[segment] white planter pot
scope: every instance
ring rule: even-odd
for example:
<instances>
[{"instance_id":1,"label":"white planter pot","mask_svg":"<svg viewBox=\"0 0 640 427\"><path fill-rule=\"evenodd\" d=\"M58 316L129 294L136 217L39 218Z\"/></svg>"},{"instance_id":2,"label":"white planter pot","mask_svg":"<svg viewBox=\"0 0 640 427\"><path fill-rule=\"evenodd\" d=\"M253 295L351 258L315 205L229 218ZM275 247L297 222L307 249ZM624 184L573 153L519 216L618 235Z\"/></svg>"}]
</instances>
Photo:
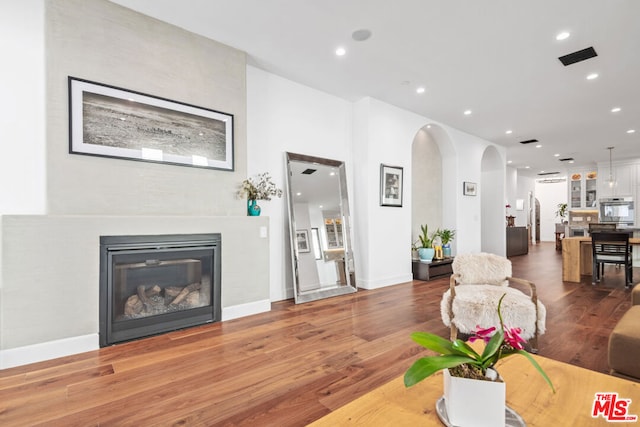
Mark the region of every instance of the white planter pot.
<instances>
[{"instance_id":1,"label":"white planter pot","mask_svg":"<svg viewBox=\"0 0 640 427\"><path fill-rule=\"evenodd\" d=\"M505 414L506 384L501 382L486 381L455 377L450 375L447 368L443 372L445 405L449 422L453 425L461 427L473 426L478 427L488 426L493 427L505 426Z\"/></svg>"}]
</instances>

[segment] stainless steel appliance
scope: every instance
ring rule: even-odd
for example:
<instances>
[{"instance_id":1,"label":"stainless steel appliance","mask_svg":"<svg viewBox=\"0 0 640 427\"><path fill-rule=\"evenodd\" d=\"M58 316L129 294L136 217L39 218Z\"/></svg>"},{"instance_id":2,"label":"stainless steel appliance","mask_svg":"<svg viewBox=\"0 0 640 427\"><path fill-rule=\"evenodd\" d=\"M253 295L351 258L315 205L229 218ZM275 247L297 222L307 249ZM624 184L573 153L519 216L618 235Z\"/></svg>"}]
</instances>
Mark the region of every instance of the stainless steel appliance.
<instances>
[{"instance_id":1,"label":"stainless steel appliance","mask_svg":"<svg viewBox=\"0 0 640 427\"><path fill-rule=\"evenodd\" d=\"M634 202L632 197L614 197L612 198L608 198L600 199L599 204L600 208L599 217L599 222L604 223L614 223L621 227L625 227L634 226L635 222Z\"/></svg>"}]
</instances>

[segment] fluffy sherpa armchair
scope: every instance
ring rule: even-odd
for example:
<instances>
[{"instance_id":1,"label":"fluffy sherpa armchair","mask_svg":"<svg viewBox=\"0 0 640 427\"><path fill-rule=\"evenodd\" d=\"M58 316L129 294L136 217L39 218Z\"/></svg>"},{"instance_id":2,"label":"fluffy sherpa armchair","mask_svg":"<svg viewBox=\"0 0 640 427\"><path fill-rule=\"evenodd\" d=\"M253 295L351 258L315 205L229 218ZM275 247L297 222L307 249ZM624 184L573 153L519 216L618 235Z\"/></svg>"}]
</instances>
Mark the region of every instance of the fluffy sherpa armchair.
<instances>
[{"instance_id":1,"label":"fluffy sherpa armchair","mask_svg":"<svg viewBox=\"0 0 640 427\"><path fill-rule=\"evenodd\" d=\"M450 279L450 288L443 296L441 303L441 312L443 323L451 328L451 340L457 339L458 332L465 334L474 334L476 327L487 328L500 325L497 310L498 302L502 295L506 294L501 307L501 311L505 327L522 329L520 336L528 341L533 351L537 351L539 335L545 333L546 308L537 298L535 285L530 281L511 277L512 271L511 261L504 257L488 253L479 253L475 254L458 254L452 264L453 273ZM529 294L510 286L510 281L525 286Z\"/></svg>"}]
</instances>

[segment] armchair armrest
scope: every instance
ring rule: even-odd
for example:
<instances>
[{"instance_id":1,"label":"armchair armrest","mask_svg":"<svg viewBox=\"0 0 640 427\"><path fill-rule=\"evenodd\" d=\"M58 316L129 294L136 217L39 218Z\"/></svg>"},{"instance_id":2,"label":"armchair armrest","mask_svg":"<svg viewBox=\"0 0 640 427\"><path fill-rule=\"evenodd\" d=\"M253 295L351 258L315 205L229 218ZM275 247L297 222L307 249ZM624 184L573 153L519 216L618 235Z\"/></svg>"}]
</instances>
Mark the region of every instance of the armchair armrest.
<instances>
[{"instance_id":1,"label":"armchair armrest","mask_svg":"<svg viewBox=\"0 0 640 427\"><path fill-rule=\"evenodd\" d=\"M534 304L537 308L537 300L538 302L537 294L537 290L535 284L532 282L524 279L511 277L510 277L505 278L509 281L510 281L524 285L529 287L530 292L530 296Z\"/></svg>"}]
</instances>

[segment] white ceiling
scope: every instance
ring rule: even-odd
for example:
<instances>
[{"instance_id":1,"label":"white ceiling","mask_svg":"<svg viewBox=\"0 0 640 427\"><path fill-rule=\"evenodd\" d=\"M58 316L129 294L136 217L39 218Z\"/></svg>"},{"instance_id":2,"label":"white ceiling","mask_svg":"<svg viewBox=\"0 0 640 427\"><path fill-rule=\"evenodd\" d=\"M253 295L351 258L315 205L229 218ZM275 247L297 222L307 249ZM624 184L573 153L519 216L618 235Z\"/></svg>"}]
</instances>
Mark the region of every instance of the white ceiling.
<instances>
[{"instance_id":1,"label":"white ceiling","mask_svg":"<svg viewBox=\"0 0 640 427\"><path fill-rule=\"evenodd\" d=\"M529 1L503 0L394 0L111 0L117 3L247 52L250 64L292 80L352 101L370 96L505 146L510 164L527 175L553 171L594 167L596 162L609 160L608 146L614 146L613 161L640 157L640 21L640 0L541 0ZM557 57L592 46L599 56L565 68ZM360 42L351 39L352 32L368 28L373 34L369 40ZM553 156L557 153L562 157L575 157L574 165L566 165ZM518 143L533 138L540 140L541 148ZM569 31L572 35L562 42L554 38L560 31ZM333 53L339 45L347 50L346 56L338 57ZM600 75L596 80L587 80L586 76L594 71ZM415 92L419 85L427 89L423 95ZM615 106L623 109L618 113L609 112ZM473 111L468 117L462 114L467 108Z\"/></svg>"}]
</instances>

